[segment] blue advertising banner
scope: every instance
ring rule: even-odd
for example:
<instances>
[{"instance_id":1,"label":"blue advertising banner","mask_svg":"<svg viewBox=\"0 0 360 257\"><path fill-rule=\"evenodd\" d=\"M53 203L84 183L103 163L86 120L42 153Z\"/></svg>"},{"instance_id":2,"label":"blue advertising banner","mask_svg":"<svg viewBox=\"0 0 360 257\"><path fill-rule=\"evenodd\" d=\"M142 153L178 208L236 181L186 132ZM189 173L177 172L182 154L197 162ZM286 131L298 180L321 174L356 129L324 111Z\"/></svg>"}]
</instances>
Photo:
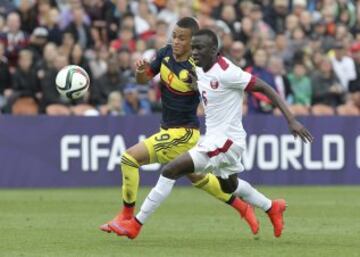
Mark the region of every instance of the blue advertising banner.
<instances>
[{"instance_id":1,"label":"blue advertising banner","mask_svg":"<svg viewBox=\"0 0 360 257\"><path fill-rule=\"evenodd\" d=\"M121 178L119 170L120 155L129 147L159 130L160 117L156 114L151 116L101 117L26 117L0 116L0 187L62 187L85 186L102 186L119 185ZM248 133L247 144L248 148L244 158L244 165L247 171L243 172L240 176L251 183L273 185L334 184L360 184L360 119L351 117L308 117L300 119L309 129L315 137L314 144L303 144L299 139L295 140L289 133L285 120L281 117L261 116L248 116L244 118L244 126ZM155 164L142 167L141 181L142 185L152 185L157 181L160 165ZM188 184L184 180L179 183Z\"/></svg>"}]
</instances>

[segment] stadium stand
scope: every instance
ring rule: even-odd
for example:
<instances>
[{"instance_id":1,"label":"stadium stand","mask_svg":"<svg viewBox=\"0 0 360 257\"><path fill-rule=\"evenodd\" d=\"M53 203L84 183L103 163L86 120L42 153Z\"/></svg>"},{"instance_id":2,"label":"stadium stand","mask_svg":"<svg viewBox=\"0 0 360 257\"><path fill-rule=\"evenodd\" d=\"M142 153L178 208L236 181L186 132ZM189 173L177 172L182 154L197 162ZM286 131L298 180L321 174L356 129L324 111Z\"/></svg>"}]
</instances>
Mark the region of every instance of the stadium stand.
<instances>
[{"instance_id":1,"label":"stadium stand","mask_svg":"<svg viewBox=\"0 0 360 257\"><path fill-rule=\"evenodd\" d=\"M133 63L138 58L152 59L157 50L166 44L171 39L170 32L178 18L192 16L197 18L201 27L214 29L221 39L220 52L233 60L244 69L256 74L270 83L289 104L294 113L300 115L360 115L360 2L349 0L285 0L251 1L247 0L177 1L139 0L23 0L0 1L0 114L27 115L45 114L52 115L121 115L156 112L161 111L158 79L145 86L136 84ZM82 66L91 76L92 88L84 99L72 102L59 96L54 87L56 72L69 63ZM249 95L246 109L251 113L279 114L261 96ZM145 110L129 110L129 92L136 93L136 98L132 100L140 103L132 106L147 106Z\"/></svg>"}]
</instances>

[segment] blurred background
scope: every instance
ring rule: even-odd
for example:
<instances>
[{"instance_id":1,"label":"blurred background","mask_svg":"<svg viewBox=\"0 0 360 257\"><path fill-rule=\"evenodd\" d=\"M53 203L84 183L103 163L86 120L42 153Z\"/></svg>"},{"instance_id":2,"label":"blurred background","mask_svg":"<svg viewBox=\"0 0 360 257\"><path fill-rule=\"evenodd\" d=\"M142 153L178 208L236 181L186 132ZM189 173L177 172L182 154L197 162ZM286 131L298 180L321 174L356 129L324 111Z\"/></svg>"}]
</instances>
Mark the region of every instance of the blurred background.
<instances>
[{"instance_id":1,"label":"blurred background","mask_svg":"<svg viewBox=\"0 0 360 257\"><path fill-rule=\"evenodd\" d=\"M124 115L135 114L144 115L161 111L158 79L147 85L137 85L134 78L134 61L140 58L151 60L157 50L167 44L172 28L178 19L185 16L195 16L202 27L214 29L222 40L221 52L244 69L264 79L287 101L294 113L301 115L360 115L360 1L344 0L264 0L260 1L236 0L189 1L181 0L39 0L1 0L0 8L0 113L18 115ZM91 75L91 91L84 99L70 102L60 97L54 88L54 79L58 70L69 64L81 65ZM250 94L245 105L248 113L280 114L264 99Z\"/></svg>"}]
</instances>

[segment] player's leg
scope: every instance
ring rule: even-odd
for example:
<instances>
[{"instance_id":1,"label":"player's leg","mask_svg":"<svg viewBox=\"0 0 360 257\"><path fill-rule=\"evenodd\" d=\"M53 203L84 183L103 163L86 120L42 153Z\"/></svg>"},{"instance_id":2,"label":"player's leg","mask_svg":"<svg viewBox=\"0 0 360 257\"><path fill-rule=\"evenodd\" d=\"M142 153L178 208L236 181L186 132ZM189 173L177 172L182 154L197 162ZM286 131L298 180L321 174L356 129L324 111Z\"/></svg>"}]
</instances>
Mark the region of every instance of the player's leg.
<instances>
[{"instance_id":1,"label":"player's leg","mask_svg":"<svg viewBox=\"0 0 360 257\"><path fill-rule=\"evenodd\" d=\"M168 163L173 160L178 156L184 153L194 147L198 141L200 137L200 133L198 129L182 128L171 128L166 130L162 130L157 136L152 138L152 144L154 149L155 149L154 153L158 162L163 164ZM187 176L190 180L194 186L205 191L211 195L225 202L231 201L231 195L226 194L222 191L218 182L215 176L211 175L197 174L188 174Z\"/></svg>"},{"instance_id":2,"label":"player's leg","mask_svg":"<svg viewBox=\"0 0 360 257\"><path fill-rule=\"evenodd\" d=\"M220 183L223 190L228 193L232 192L239 197L243 199L247 202L265 211L268 215L273 225L274 229L274 235L277 237L281 236L281 231L282 233L284 223L283 220L283 213L286 208L286 202L281 199L272 201L253 187L247 182L243 180L238 178L236 174L232 174L226 179L219 178Z\"/></svg>"},{"instance_id":3,"label":"player's leg","mask_svg":"<svg viewBox=\"0 0 360 257\"><path fill-rule=\"evenodd\" d=\"M285 200L281 199L277 199L272 201L254 188L247 182L238 178L238 187L234 193L248 202L255 206L260 208L266 212L269 217L272 224L274 228L274 233L275 237L280 237L284 226L283 213L286 209L286 204Z\"/></svg>"},{"instance_id":4,"label":"player's leg","mask_svg":"<svg viewBox=\"0 0 360 257\"><path fill-rule=\"evenodd\" d=\"M135 216L141 224L144 224L148 218L154 211L167 197L170 193L177 179L181 177L194 171L194 166L193 161L191 157L188 153L184 153L172 161L167 164L162 168L160 177L158 182L155 186L151 191L141 207L140 212Z\"/></svg>"},{"instance_id":5,"label":"player's leg","mask_svg":"<svg viewBox=\"0 0 360 257\"><path fill-rule=\"evenodd\" d=\"M161 204L170 194L175 183L177 179L193 171L194 167L193 161L191 157L187 152L169 163L165 165L162 169L161 174L157 183L153 189L149 193L141 207L140 212L133 219L120 222L113 221L109 225L111 230L120 236L126 236L131 239L134 239L139 233L143 224L146 222L151 215Z\"/></svg>"},{"instance_id":6,"label":"player's leg","mask_svg":"<svg viewBox=\"0 0 360 257\"><path fill-rule=\"evenodd\" d=\"M213 174L215 170L216 170L223 165L215 161L209 157L208 150L211 149L216 149L220 144L214 144L215 140L209 137L204 139L200 146L197 146L189 151L189 153L194 161L195 168L195 172L187 175L191 180L195 186L207 192L211 195L228 204L234 208L240 215L247 222L251 229L253 234L257 233L259 229L259 224L257 220L253 209L250 205L234 195L232 193L234 190L226 192L221 188L218 178ZM208 172L207 174L202 171ZM218 159L221 160L222 158Z\"/></svg>"},{"instance_id":7,"label":"player's leg","mask_svg":"<svg viewBox=\"0 0 360 257\"><path fill-rule=\"evenodd\" d=\"M127 217L130 218L132 217L135 204L137 197L138 190L139 184L139 168L140 166L148 164L150 161L149 151L144 142L140 142L130 148L122 155L121 162L120 167L121 165L122 179L122 196L124 204L124 210L128 208L130 211L131 216Z\"/></svg>"},{"instance_id":8,"label":"player's leg","mask_svg":"<svg viewBox=\"0 0 360 257\"><path fill-rule=\"evenodd\" d=\"M206 192L212 196L222 201L227 203L228 202L232 199L232 195L227 193L223 192L221 188L218 179L212 174L192 173L185 176L191 181L191 182L193 186Z\"/></svg>"},{"instance_id":9,"label":"player's leg","mask_svg":"<svg viewBox=\"0 0 360 257\"><path fill-rule=\"evenodd\" d=\"M161 175L158 182L145 200L140 211L136 216L136 218L126 221L118 223L114 222L110 224L111 229L119 235L128 237L132 239L136 237L140 231L142 224L144 224L149 217L167 197L170 193L175 182L175 180L184 175L192 173L196 170L198 172L202 171L205 172L211 168L208 158L205 152L199 151L197 147L194 147L191 151L180 156L163 167ZM244 203L242 209L248 212L247 218L251 218L253 222L247 222L252 225L253 234L258 232L258 223L254 214L252 208L244 207L245 203ZM243 203L241 200L237 198L239 202Z\"/></svg>"},{"instance_id":10,"label":"player's leg","mask_svg":"<svg viewBox=\"0 0 360 257\"><path fill-rule=\"evenodd\" d=\"M122 157L121 164L123 179L122 196L123 194L124 207L120 213L110 222L114 221L119 222L123 220L132 218L134 210L135 202L137 198L137 192L139 181L139 174L138 169L141 165L158 162L163 164L167 163L188 149L186 148L180 153L173 150L177 147L176 146L184 144L184 142L195 141L200 132L196 130L182 128L175 129L162 129L157 133L149 137L142 142L129 149ZM100 227L103 231L112 232L106 223Z\"/></svg>"},{"instance_id":11,"label":"player's leg","mask_svg":"<svg viewBox=\"0 0 360 257\"><path fill-rule=\"evenodd\" d=\"M251 205L236 196L231 193L235 191L235 189L232 191L224 191L220 185L218 178L214 175L210 173L206 174L200 173L192 173L187 175L187 176L195 187L201 189L218 199L224 202L234 208L240 215L249 225L251 229L253 234L257 234L259 229L259 225Z\"/></svg>"},{"instance_id":12,"label":"player's leg","mask_svg":"<svg viewBox=\"0 0 360 257\"><path fill-rule=\"evenodd\" d=\"M236 186L236 190L232 192L237 196L240 197L249 203L264 210L268 215L273 225L274 229L274 233L276 237L280 237L283 227L283 213L286 208L286 204L285 200L276 200L272 201L254 188L247 182L238 178L236 174L244 170L244 168L241 162L242 154L244 150L244 142L237 143L231 144L230 148L224 154L227 158L220 158L219 161L222 162L221 159L230 160L229 166L223 165L216 167L224 167L215 171L221 176L219 177L229 178L231 182L231 190L227 192L230 192Z\"/></svg>"},{"instance_id":13,"label":"player's leg","mask_svg":"<svg viewBox=\"0 0 360 257\"><path fill-rule=\"evenodd\" d=\"M147 164L150 162L151 157L148 149L144 142L140 142L127 150L122 156L120 165L122 173L122 187L123 207L121 211L117 214L113 220L117 220L118 221L130 219L133 217L139 184L139 166ZM105 232L112 232L108 225L109 222L100 226L100 229Z\"/></svg>"},{"instance_id":14,"label":"player's leg","mask_svg":"<svg viewBox=\"0 0 360 257\"><path fill-rule=\"evenodd\" d=\"M195 129L183 128L173 128L167 130L155 137L156 141L152 144L155 146L157 159L161 163L167 163L174 159L178 156L194 147L198 141L200 137L199 130ZM224 193L221 189L218 179L214 175L210 173L207 174L191 173L187 174L187 178L191 181L193 186L206 192L212 196L230 205L240 213L243 218L244 214L239 206L239 202L241 200L230 194Z\"/></svg>"}]
</instances>

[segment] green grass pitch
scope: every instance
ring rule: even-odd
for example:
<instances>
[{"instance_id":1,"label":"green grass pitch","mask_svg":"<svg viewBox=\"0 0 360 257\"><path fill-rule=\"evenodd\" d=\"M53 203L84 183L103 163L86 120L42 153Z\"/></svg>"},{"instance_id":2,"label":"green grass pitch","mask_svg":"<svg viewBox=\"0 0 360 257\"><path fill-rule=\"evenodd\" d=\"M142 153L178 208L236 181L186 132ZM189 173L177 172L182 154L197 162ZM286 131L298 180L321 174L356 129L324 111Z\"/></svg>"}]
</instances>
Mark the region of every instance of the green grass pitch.
<instances>
[{"instance_id":1,"label":"green grass pitch","mask_svg":"<svg viewBox=\"0 0 360 257\"><path fill-rule=\"evenodd\" d=\"M139 237L134 241L98 231L98 226L110 218L118 211L120 190L116 188L78 189L0 190L0 257L71 257L105 257L109 256L140 257L273 257L360 257L360 187L352 187L258 187L261 191L273 198L285 197L288 202L288 208L285 214L286 226L282 238L274 239L269 219L259 209L256 212L261 224L259 236L253 237L245 223L239 217L235 211L199 190L191 188L177 187L144 227ZM144 198L150 188L140 190L140 200Z\"/></svg>"}]
</instances>

